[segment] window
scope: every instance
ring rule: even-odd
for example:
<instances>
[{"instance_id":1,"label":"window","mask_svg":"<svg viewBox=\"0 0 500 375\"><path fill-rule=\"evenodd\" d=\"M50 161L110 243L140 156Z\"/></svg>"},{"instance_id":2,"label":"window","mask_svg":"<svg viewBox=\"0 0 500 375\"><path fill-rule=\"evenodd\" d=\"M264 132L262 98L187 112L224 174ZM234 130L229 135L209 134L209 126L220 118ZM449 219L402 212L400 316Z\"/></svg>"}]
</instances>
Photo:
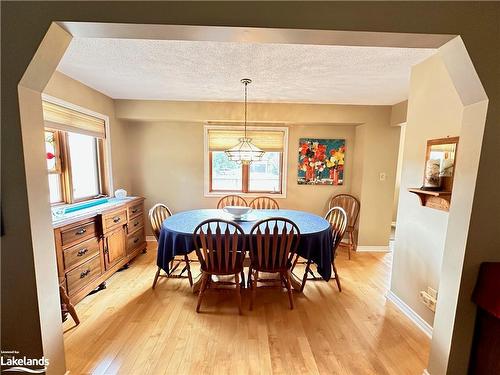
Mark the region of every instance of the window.
<instances>
[{"instance_id":1,"label":"window","mask_svg":"<svg viewBox=\"0 0 500 375\"><path fill-rule=\"evenodd\" d=\"M73 198L79 200L92 197L100 194L97 143L97 139L90 136L74 133L67 133L68 143L69 158L71 165L71 175Z\"/></svg>"},{"instance_id":2,"label":"window","mask_svg":"<svg viewBox=\"0 0 500 375\"><path fill-rule=\"evenodd\" d=\"M212 191L242 191L243 183L242 185L243 166L229 160L225 153L222 151L213 151L211 155L212 161Z\"/></svg>"},{"instance_id":3,"label":"window","mask_svg":"<svg viewBox=\"0 0 500 375\"><path fill-rule=\"evenodd\" d=\"M281 176L282 152L266 152L261 161L252 163L249 168L249 185L248 190L251 192L271 192L276 193L281 192Z\"/></svg>"},{"instance_id":4,"label":"window","mask_svg":"<svg viewBox=\"0 0 500 375\"><path fill-rule=\"evenodd\" d=\"M241 165L229 160L224 151L237 143L239 138L243 137L243 129L238 126L209 126L205 126L206 132L206 140L208 152L208 173L206 173L208 181L208 194L228 193L232 192L239 193L249 193L284 194L284 176L285 154L287 135L287 128L282 128L250 127L247 132L253 143L266 152L261 160L247 165Z\"/></svg>"},{"instance_id":5,"label":"window","mask_svg":"<svg viewBox=\"0 0 500 375\"><path fill-rule=\"evenodd\" d=\"M59 203L63 201L63 195L61 185L62 178L61 174L60 159L59 134L57 131L49 130L45 130L45 141L46 155L48 174L50 197L50 203Z\"/></svg>"},{"instance_id":6,"label":"window","mask_svg":"<svg viewBox=\"0 0 500 375\"><path fill-rule=\"evenodd\" d=\"M45 126L45 143L50 196L50 204L57 204L72 203L94 198L99 195L107 193L105 183L105 174L103 162L104 148L105 124L103 120L43 101Z\"/></svg>"}]
</instances>

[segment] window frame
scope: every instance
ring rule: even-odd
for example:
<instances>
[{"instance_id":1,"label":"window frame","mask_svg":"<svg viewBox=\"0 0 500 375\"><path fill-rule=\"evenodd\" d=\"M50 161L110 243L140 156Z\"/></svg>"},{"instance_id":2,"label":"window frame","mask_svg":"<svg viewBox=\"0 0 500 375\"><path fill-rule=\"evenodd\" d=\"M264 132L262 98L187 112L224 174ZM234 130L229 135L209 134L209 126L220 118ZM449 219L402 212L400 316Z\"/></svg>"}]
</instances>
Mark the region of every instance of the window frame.
<instances>
[{"instance_id":1,"label":"window frame","mask_svg":"<svg viewBox=\"0 0 500 375\"><path fill-rule=\"evenodd\" d=\"M204 158L205 162L204 169L204 197L218 197L233 193L250 198L264 195L268 195L277 198L286 198L288 155L288 127L284 126L277 126L273 124L270 126L260 123L248 126L246 130L273 130L283 132L283 150L275 152L280 152L280 192L275 193L267 191L253 191L249 190L249 185L250 171L248 165L242 165L242 191L228 190L213 190L212 185L212 178L213 156L208 147L208 134L209 130L228 130L239 129L243 130L243 126L238 123L238 125L219 125L207 122L204 126Z\"/></svg>"},{"instance_id":2,"label":"window frame","mask_svg":"<svg viewBox=\"0 0 500 375\"><path fill-rule=\"evenodd\" d=\"M98 118L104 121L105 127L105 138L94 137L96 144L96 159L98 174L98 178L99 192L97 196L82 197L77 199L73 198L71 175L71 164L68 146L68 131L56 129L52 126L50 121L44 121L44 130L55 132L57 134L58 150L60 157L61 178L60 182L63 201L51 203L51 207L75 204L94 199L100 195L105 195L110 196L113 189L113 182L111 170L111 147L109 117L102 114L46 94L42 94L42 100L45 101ZM84 132L79 134L85 134Z\"/></svg>"},{"instance_id":3,"label":"window frame","mask_svg":"<svg viewBox=\"0 0 500 375\"><path fill-rule=\"evenodd\" d=\"M98 193L95 195L83 197L75 199L73 193L72 168L70 153L69 149L68 134L69 132L46 127L45 131L53 132L56 140L55 147L58 159L56 162L57 167L55 171L48 171L48 174L60 174L60 185L62 201L50 203L53 206L78 203L94 199L100 195L108 193L105 184L105 172L103 168L102 158L103 146L104 140L94 137L94 146L96 150L96 160L95 160L98 176Z\"/></svg>"},{"instance_id":4,"label":"window frame","mask_svg":"<svg viewBox=\"0 0 500 375\"><path fill-rule=\"evenodd\" d=\"M47 176L55 174L59 176L59 192L62 200L55 202L50 202L51 206L63 205L66 201L66 193L64 187L64 181L65 177L63 160L61 142L61 135L59 130L48 127L44 127L44 133L49 132L53 134L54 144L55 158L56 158L54 170L47 170Z\"/></svg>"}]
</instances>

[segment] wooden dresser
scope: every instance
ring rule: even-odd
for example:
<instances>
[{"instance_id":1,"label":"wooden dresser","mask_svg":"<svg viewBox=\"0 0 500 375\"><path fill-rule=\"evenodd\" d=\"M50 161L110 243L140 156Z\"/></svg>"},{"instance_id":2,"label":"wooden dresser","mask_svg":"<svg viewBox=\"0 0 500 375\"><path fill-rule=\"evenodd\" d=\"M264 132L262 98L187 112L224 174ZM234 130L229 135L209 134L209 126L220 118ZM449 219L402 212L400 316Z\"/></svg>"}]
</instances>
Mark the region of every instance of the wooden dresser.
<instances>
[{"instance_id":1,"label":"wooden dresser","mask_svg":"<svg viewBox=\"0 0 500 375\"><path fill-rule=\"evenodd\" d=\"M135 257L146 249L144 206L144 198L138 197L129 197L123 200L111 200L102 207L98 206L93 209L88 209L81 213L54 222L54 232L59 280L62 294L67 293L66 297L71 304L76 304L92 291L100 286L103 288L104 282L118 270L130 262Z\"/></svg>"}]
</instances>

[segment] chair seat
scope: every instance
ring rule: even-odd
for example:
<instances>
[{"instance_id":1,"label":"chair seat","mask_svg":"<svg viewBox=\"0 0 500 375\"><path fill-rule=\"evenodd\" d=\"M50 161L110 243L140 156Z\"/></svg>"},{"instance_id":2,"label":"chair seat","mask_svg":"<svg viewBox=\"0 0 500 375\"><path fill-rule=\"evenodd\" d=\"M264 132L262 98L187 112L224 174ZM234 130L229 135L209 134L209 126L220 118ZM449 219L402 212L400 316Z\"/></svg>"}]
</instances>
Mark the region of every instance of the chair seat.
<instances>
[{"instance_id":1,"label":"chair seat","mask_svg":"<svg viewBox=\"0 0 500 375\"><path fill-rule=\"evenodd\" d=\"M265 267L260 267L256 261L250 263L251 268L260 272L276 273L281 272L285 272L291 269L292 264L290 260L287 263L287 267L278 268L274 267L267 268Z\"/></svg>"},{"instance_id":2,"label":"chair seat","mask_svg":"<svg viewBox=\"0 0 500 375\"><path fill-rule=\"evenodd\" d=\"M243 262L244 260L240 252L236 256L236 258L235 267L233 268L231 264L228 264L229 268L223 272L215 271L216 270L207 271L206 266L207 265L203 265L200 267L203 272L208 274L215 275L233 275L239 273L241 273L243 269ZM214 264L218 264L217 256L214 253Z\"/></svg>"}]
</instances>

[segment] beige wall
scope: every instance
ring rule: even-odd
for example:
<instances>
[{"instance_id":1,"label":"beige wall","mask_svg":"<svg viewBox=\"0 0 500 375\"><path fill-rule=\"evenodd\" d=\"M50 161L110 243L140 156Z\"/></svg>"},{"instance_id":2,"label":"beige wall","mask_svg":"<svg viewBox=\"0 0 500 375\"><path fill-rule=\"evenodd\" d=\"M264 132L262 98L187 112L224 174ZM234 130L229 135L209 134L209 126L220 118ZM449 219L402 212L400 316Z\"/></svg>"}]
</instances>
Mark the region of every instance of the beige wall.
<instances>
[{"instance_id":1,"label":"beige wall","mask_svg":"<svg viewBox=\"0 0 500 375\"><path fill-rule=\"evenodd\" d=\"M110 125L112 172L114 187L122 187L126 189L130 189L129 171L127 168L127 160L123 153L126 148L126 140L123 126L120 120L115 117L113 100L107 96L57 71L52 76L43 93L107 116L109 117Z\"/></svg>"},{"instance_id":2,"label":"beige wall","mask_svg":"<svg viewBox=\"0 0 500 375\"><path fill-rule=\"evenodd\" d=\"M250 103L249 109L250 121L281 123L289 128L289 151L288 160L287 197L279 200L282 207L309 211L321 215L326 213L328 198L335 194L352 191L361 198L363 206L360 221L364 223L360 228L360 244L370 246L387 245L389 236L391 216L385 214L385 207L392 204L396 167L398 129L389 127L390 107L378 106L360 106ZM241 103L136 101L118 100L116 104L116 116L127 120L128 148L134 150L134 157L130 159L134 173L131 177L132 193L146 197L147 208L159 201L165 201L176 211L205 207L215 207L218 198L204 198L203 193L203 123L208 120L241 120ZM346 138L346 157L345 184L341 186L302 186L297 184L297 155L298 141L300 137ZM369 141L357 146L356 133L362 127L369 137ZM385 182L378 181L378 173L384 170L388 176ZM186 145L189 149L189 160L184 156ZM362 168L364 162L375 167Z\"/></svg>"},{"instance_id":3,"label":"beige wall","mask_svg":"<svg viewBox=\"0 0 500 375\"><path fill-rule=\"evenodd\" d=\"M401 183L391 286L391 291L409 306L429 324L433 324L434 314L419 301L419 290L426 290L427 286L438 289L449 213L421 206L417 195L407 192L407 188L418 187L422 185L427 140L460 135L462 116L462 104L440 56L436 55L412 68L405 140L404 145ZM460 163L460 148L458 158Z\"/></svg>"},{"instance_id":4,"label":"beige wall","mask_svg":"<svg viewBox=\"0 0 500 375\"><path fill-rule=\"evenodd\" d=\"M215 208L220 197L204 197L204 136L203 123L150 122L134 122L127 125L127 133L129 137L129 148L134 150L134 157L130 159L131 167L134 172L131 176L132 188L133 193L146 197L146 209L158 202L165 202L174 212L200 208ZM346 148L352 151L354 147L354 126L321 126L291 125L289 129L289 152L287 168L287 198L276 198L282 208L305 210L321 215L326 214L328 198L334 194L349 191L352 179L352 156L346 155L346 165L345 184L341 186L305 186L297 184L297 162L296 157L299 137L336 138L346 138Z\"/></svg>"},{"instance_id":5,"label":"beige wall","mask_svg":"<svg viewBox=\"0 0 500 375\"><path fill-rule=\"evenodd\" d=\"M388 126L390 114L389 108L379 120L371 124L362 125L363 146L356 150L356 158L360 159L355 165L362 164L361 181L358 181L361 191L359 195L361 202L361 208L359 221L358 250L381 251L388 250L392 218L392 208L393 204L400 131L399 127ZM385 174L385 180L379 175Z\"/></svg>"},{"instance_id":6,"label":"beige wall","mask_svg":"<svg viewBox=\"0 0 500 375\"><path fill-rule=\"evenodd\" d=\"M392 106L391 112L390 125L400 127L400 131L399 148L397 159L397 166L396 173L395 190L392 213L392 219L394 223L397 217L397 213L399 200L399 195L401 179L401 176L404 145L405 129L407 119L408 99Z\"/></svg>"},{"instance_id":7,"label":"beige wall","mask_svg":"<svg viewBox=\"0 0 500 375\"><path fill-rule=\"evenodd\" d=\"M401 176L403 165L404 146L405 138L406 123L401 125L400 126L400 130L399 147L397 159L396 177L395 186L395 191L393 203L392 214L392 220L394 224L397 219L398 208L399 202L399 198L401 183Z\"/></svg>"},{"instance_id":8,"label":"beige wall","mask_svg":"<svg viewBox=\"0 0 500 375\"><path fill-rule=\"evenodd\" d=\"M400 126L405 123L406 123L407 119L408 101L409 100L406 100L399 103L393 105L391 108L390 125L393 126Z\"/></svg>"}]
</instances>

